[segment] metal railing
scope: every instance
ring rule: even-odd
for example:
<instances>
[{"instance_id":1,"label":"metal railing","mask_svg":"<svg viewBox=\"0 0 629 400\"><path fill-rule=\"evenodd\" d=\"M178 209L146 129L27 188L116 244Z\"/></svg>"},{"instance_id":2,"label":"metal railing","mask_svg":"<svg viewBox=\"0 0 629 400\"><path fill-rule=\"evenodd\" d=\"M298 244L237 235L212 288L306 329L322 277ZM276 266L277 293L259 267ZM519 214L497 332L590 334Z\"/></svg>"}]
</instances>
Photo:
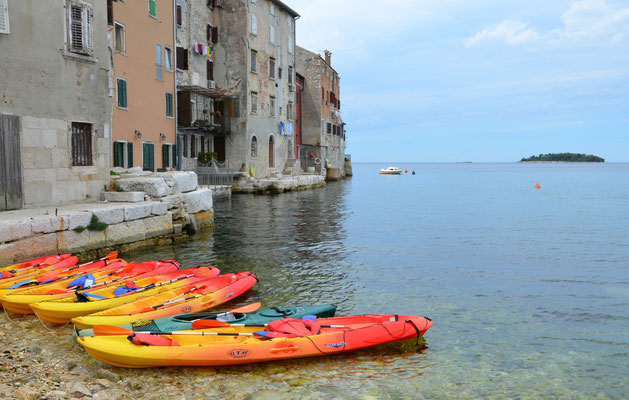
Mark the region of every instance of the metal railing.
<instances>
[{"instance_id":1,"label":"metal railing","mask_svg":"<svg viewBox=\"0 0 629 400\"><path fill-rule=\"evenodd\" d=\"M213 160L206 164L197 164L196 172L198 177L198 185L202 187L232 186L234 181L234 174L229 167L229 162L225 162L221 163L215 160Z\"/></svg>"}]
</instances>

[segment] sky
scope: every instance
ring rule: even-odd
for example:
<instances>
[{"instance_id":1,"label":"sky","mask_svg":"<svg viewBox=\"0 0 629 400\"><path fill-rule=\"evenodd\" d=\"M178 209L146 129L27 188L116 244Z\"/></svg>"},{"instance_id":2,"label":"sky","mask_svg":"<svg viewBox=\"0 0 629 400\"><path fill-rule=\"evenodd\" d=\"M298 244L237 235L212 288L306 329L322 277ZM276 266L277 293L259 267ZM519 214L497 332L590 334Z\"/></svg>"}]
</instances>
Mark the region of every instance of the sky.
<instances>
[{"instance_id":1,"label":"sky","mask_svg":"<svg viewBox=\"0 0 629 400\"><path fill-rule=\"evenodd\" d=\"M611 162L629 162L629 0L284 0L302 16L297 22L297 44L321 55L326 48L332 52L332 65L341 77L340 95L343 118L347 125L347 151L355 162L447 162L462 161L511 162L536 154L566 152L596 154Z\"/></svg>"}]
</instances>

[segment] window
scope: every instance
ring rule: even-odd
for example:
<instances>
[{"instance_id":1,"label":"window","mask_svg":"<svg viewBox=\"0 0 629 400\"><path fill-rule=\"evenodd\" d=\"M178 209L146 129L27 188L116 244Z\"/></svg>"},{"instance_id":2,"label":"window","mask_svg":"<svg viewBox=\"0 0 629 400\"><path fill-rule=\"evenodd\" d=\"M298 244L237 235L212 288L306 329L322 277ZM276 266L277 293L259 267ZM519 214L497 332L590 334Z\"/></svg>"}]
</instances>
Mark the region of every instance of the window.
<instances>
[{"instance_id":1,"label":"window","mask_svg":"<svg viewBox=\"0 0 629 400\"><path fill-rule=\"evenodd\" d=\"M293 104L292 102L288 102L287 107L287 118L290 119L295 119L294 115L293 114Z\"/></svg>"},{"instance_id":2,"label":"window","mask_svg":"<svg viewBox=\"0 0 629 400\"><path fill-rule=\"evenodd\" d=\"M173 168L176 168L177 166L177 155L178 157L177 150L177 144L174 144L170 147L172 147L172 164Z\"/></svg>"},{"instance_id":3,"label":"window","mask_svg":"<svg viewBox=\"0 0 629 400\"><path fill-rule=\"evenodd\" d=\"M121 142L117 141L114 144L113 167L124 167L124 154L125 142Z\"/></svg>"},{"instance_id":4,"label":"window","mask_svg":"<svg viewBox=\"0 0 629 400\"><path fill-rule=\"evenodd\" d=\"M158 44L156 46L156 76L158 80L162 80L163 76L162 71L163 73L162 54L162 46Z\"/></svg>"},{"instance_id":5,"label":"window","mask_svg":"<svg viewBox=\"0 0 629 400\"><path fill-rule=\"evenodd\" d=\"M251 16L251 33L255 35L257 35L257 17L256 15L252 13Z\"/></svg>"},{"instance_id":6,"label":"window","mask_svg":"<svg viewBox=\"0 0 629 400\"><path fill-rule=\"evenodd\" d=\"M173 93L167 93L169 92L165 93L166 109L166 116L170 118L174 117L173 116Z\"/></svg>"},{"instance_id":7,"label":"window","mask_svg":"<svg viewBox=\"0 0 629 400\"><path fill-rule=\"evenodd\" d=\"M274 3L270 3L270 15L274 16L275 14L275 5Z\"/></svg>"},{"instance_id":8,"label":"window","mask_svg":"<svg viewBox=\"0 0 629 400\"><path fill-rule=\"evenodd\" d=\"M207 79L210 80L214 80L213 71L213 62L209 60L208 59L206 64L207 74Z\"/></svg>"},{"instance_id":9,"label":"window","mask_svg":"<svg viewBox=\"0 0 629 400\"><path fill-rule=\"evenodd\" d=\"M251 113L257 113L257 94L256 92L252 92L251 95Z\"/></svg>"},{"instance_id":10,"label":"window","mask_svg":"<svg viewBox=\"0 0 629 400\"><path fill-rule=\"evenodd\" d=\"M251 71L253 72L257 72L257 51L253 50L251 50Z\"/></svg>"},{"instance_id":11,"label":"window","mask_svg":"<svg viewBox=\"0 0 629 400\"><path fill-rule=\"evenodd\" d=\"M143 163L143 171L155 171L155 158L154 156L155 144L151 142L144 142L143 145L143 151L142 155Z\"/></svg>"},{"instance_id":12,"label":"window","mask_svg":"<svg viewBox=\"0 0 629 400\"><path fill-rule=\"evenodd\" d=\"M85 123L80 123L72 122L72 166L92 166L92 141L91 132L92 128L91 124Z\"/></svg>"},{"instance_id":13,"label":"window","mask_svg":"<svg viewBox=\"0 0 629 400\"><path fill-rule=\"evenodd\" d=\"M183 20L182 9L181 5L177 5L176 8L176 22L178 26L182 26Z\"/></svg>"},{"instance_id":14,"label":"window","mask_svg":"<svg viewBox=\"0 0 629 400\"><path fill-rule=\"evenodd\" d=\"M327 124L327 133L331 133L331 124L329 121Z\"/></svg>"},{"instance_id":15,"label":"window","mask_svg":"<svg viewBox=\"0 0 629 400\"><path fill-rule=\"evenodd\" d=\"M275 116L275 97L271 96L270 97L270 114L271 116Z\"/></svg>"},{"instance_id":16,"label":"window","mask_svg":"<svg viewBox=\"0 0 629 400\"><path fill-rule=\"evenodd\" d=\"M218 28L212 26L208 24L207 27L207 41L216 44L218 41Z\"/></svg>"},{"instance_id":17,"label":"window","mask_svg":"<svg viewBox=\"0 0 629 400\"><path fill-rule=\"evenodd\" d=\"M278 79L281 79L282 77L282 68L278 68Z\"/></svg>"},{"instance_id":18,"label":"window","mask_svg":"<svg viewBox=\"0 0 629 400\"><path fill-rule=\"evenodd\" d=\"M90 5L84 3L80 3L76 1L68 1L67 5L68 33L68 51L79 54L87 55L91 55L93 51L92 35L93 15L92 9Z\"/></svg>"},{"instance_id":19,"label":"window","mask_svg":"<svg viewBox=\"0 0 629 400\"><path fill-rule=\"evenodd\" d=\"M170 160L171 150L172 144L163 144L162 149L163 168L170 168L171 166ZM172 166L174 167L174 162Z\"/></svg>"},{"instance_id":20,"label":"window","mask_svg":"<svg viewBox=\"0 0 629 400\"><path fill-rule=\"evenodd\" d=\"M129 168L133 167L133 143L127 143L127 168Z\"/></svg>"},{"instance_id":21,"label":"window","mask_svg":"<svg viewBox=\"0 0 629 400\"><path fill-rule=\"evenodd\" d=\"M188 51L182 47L176 47L176 67L177 69L186 70L188 69Z\"/></svg>"},{"instance_id":22,"label":"window","mask_svg":"<svg viewBox=\"0 0 629 400\"><path fill-rule=\"evenodd\" d=\"M321 122L321 128L322 126L321 132L324 133L325 133L325 120L322 119Z\"/></svg>"},{"instance_id":23,"label":"window","mask_svg":"<svg viewBox=\"0 0 629 400\"><path fill-rule=\"evenodd\" d=\"M107 22L108 26L112 26L114 25L113 4L113 0L107 0ZM0 9L4 1L6 4L6 0L0 0ZM0 18L0 25L1 23L1 16Z\"/></svg>"},{"instance_id":24,"label":"window","mask_svg":"<svg viewBox=\"0 0 629 400\"><path fill-rule=\"evenodd\" d=\"M258 149L257 143L257 139L254 135L251 140L251 157L257 157L257 147Z\"/></svg>"},{"instance_id":25,"label":"window","mask_svg":"<svg viewBox=\"0 0 629 400\"><path fill-rule=\"evenodd\" d=\"M293 36L289 35L288 38L288 51L291 55L292 54L294 49L293 48Z\"/></svg>"},{"instance_id":26,"label":"window","mask_svg":"<svg viewBox=\"0 0 629 400\"><path fill-rule=\"evenodd\" d=\"M156 0L149 0L149 15L152 17L156 17Z\"/></svg>"},{"instance_id":27,"label":"window","mask_svg":"<svg viewBox=\"0 0 629 400\"><path fill-rule=\"evenodd\" d=\"M269 25L269 40L271 44L274 44L275 42L275 28L273 25Z\"/></svg>"},{"instance_id":28,"label":"window","mask_svg":"<svg viewBox=\"0 0 629 400\"><path fill-rule=\"evenodd\" d=\"M127 96L127 82L126 80L121 78L117 78L117 104L119 108L127 109L128 107Z\"/></svg>"},{"instance_id":29,"label":"window","mask_svg":"<svg viewBox=\"0 0 629 400\"><path fill-rule=\"evenodd\" d=\"M270 78L275 79L275 60L274 58L270 58L269 65L269 74Z\"/></svg>"},{"instance_id":30,"label":"window","mask_svg":"<svg viewBox=\"0 0 629 400\"><path fill-rule=\"evenodd\" d=\"M121 24L117 22L115 22L115 49L116 51L121 53L125 53L125 27Z\"/></svg>"},{"instance_id":31,"label":"window","mask_svg":"<svg viewBox=\"0 0 629 400\"><path fill-rule=\"evenodd\" d=\"M293 83L293 67L288 67L288 81L289 85L292 85Z\"/></svg>"},{"instance_id":32,"label":"window","mask_svg":"<svg viewBox=\"0 0 629 400\"><path fill-rule=\"evenodd\" d=\"M165 69L172 72L172 50L169 46L164 46L164 55Z\"/></svg>"},{"instance_id":33,"label":"window","mask_svg":"<svg viewBox=\"0 0 629 400\"><path fill-rule=\"evenodd\" d=\"M216 6L216 0L207 0L207 6L211 8L217 7Z\"/></svg>"}]
</instances>

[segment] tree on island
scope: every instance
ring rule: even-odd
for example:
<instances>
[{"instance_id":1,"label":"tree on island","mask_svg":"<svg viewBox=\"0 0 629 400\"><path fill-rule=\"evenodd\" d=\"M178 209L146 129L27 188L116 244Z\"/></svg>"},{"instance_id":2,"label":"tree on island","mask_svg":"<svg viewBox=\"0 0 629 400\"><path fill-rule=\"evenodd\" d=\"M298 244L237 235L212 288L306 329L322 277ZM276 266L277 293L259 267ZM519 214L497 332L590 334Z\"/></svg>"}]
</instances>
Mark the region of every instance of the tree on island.
<instances>
[{"instance_id":1,"label":"tree on island","mask_svg":"<svg viewBox=\"0 0 629 400\"><path fill-rule=\"evenodd\" d=\"M580 154L572 153L559 153L557 154L550 153L546 154L541 154L537 156L532 155L531 157L527 158L522 158L519 162L537 162L541 161L550 162L606 162L603 158L593 155Z\"/></svg>"}]
</instances>

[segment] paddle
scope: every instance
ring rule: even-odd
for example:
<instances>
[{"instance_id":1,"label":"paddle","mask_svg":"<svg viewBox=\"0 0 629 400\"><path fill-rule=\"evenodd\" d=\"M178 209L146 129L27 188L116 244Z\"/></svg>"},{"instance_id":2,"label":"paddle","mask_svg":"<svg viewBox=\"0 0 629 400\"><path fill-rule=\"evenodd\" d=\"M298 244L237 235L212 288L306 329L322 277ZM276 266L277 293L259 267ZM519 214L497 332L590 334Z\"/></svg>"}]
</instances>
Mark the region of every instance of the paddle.
<instances>
[{"instance_id":1,"label":"paddle","mask_svg":"<svg viewBox=\"0 0 629 400\"><path fill-rule=\"evenodd\" d=\"M115 259L119 253L116 251L114 251L102 258L92 261L78 265L73 266L65 269L49 271L42 276L47 278L51 278L51 280L55 280L59 278L61 273L70 271L79 268L102 261L107 261L111 259Z\"/></svg>"},{"instance_id":2,"label":"paddle","mask_svg":"<svg viewBox=\"0 0 629 400\"><path fill-rule=\"evenodd\" d=\"M192 325L193 329L200 329L226 327L265 327L269 324L241 324L237 323L231 324L226 322L215 320L204 320L202 319L200 320L193 321ZM345 328L348 326L340 325L320 325L321 327L328 328Z\"/></svg>"},{"instance_id":3,"label":"paddle","mask_svg":"<svg viewBox=\"0 0 629 400\"><path fill-rule=\"evenodd\" d=\"M122 327L107 325L95 325L93 331L95 336L124 336L136 334L137 332ZM207 336L211 335L218 336L258 336L253 333L239 333L217 332L193 332L181 331L161 332L141 332L142 334L155 335L192 335Z\"/></svg>"},{"instance_id":4,"label":"paddle","mask_svg":"<svg viewBox=\"0 0 629 400\"><path fill-rule=\"evenodd\" d=\"M177 302L189 300L198 297L202 295L197 295L181 299L179 298L193 291L200 289L205 289L208 285L198 286L200 287L195 286L188 290L163 303L145 308L139 311L139 313L143 313L153 311L160 307L171 304Z\"/></svg>"},{"instance_id":5,"label":"paddle","mask_svg":"<svg viewBox=\"0 0 629 400\"><path fill-rule=\"evenodd\" d=\"M45 294L51 294L72 293L70 292L75 291L86 289L93 289L105 285L132 277L133 276L127 276L125 277L121 277L108 281L92 285L86 288L82 287L79 285L71 285L64 289L52 289ZM116 271L111 272L95 279L95 281L99 280L118 273L129 268L135 266L135 261L132 262L120 269Z\"/></svg>"}]
</instances>

